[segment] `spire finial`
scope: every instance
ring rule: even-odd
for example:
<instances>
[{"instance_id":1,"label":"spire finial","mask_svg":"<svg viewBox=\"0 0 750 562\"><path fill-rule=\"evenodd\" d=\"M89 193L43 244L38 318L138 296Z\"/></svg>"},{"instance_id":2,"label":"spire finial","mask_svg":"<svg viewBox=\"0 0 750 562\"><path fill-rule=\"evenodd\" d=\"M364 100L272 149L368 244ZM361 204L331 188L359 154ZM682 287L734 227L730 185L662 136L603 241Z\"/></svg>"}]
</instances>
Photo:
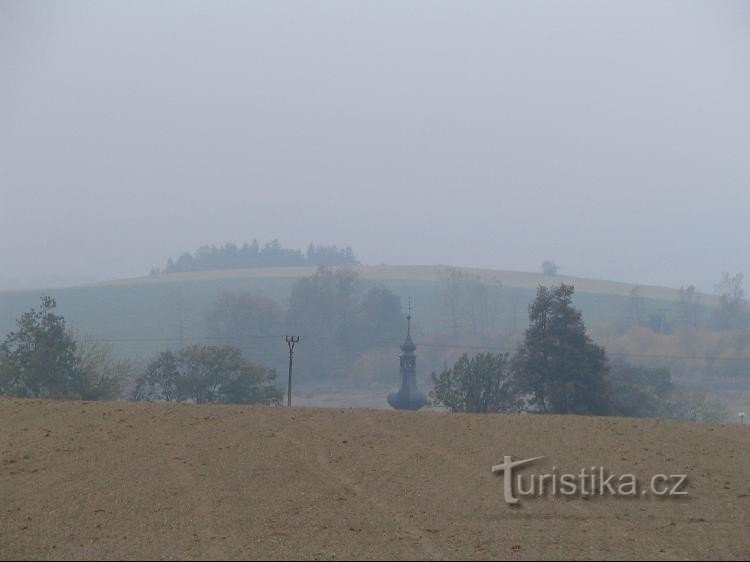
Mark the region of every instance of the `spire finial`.
<instances>
[{"instance_id":1,"label":"spire finial","mask_svg":"<svg viewBox=\"0 0 750 562\"><path fill-rule=\"evenodd\" d=\"M411 297L409 297L408 302L408 310L409 312L407 316L407 336L411 335L410 334L410 324L411 318L412 306Z\"/></svg>"}]
</instances>

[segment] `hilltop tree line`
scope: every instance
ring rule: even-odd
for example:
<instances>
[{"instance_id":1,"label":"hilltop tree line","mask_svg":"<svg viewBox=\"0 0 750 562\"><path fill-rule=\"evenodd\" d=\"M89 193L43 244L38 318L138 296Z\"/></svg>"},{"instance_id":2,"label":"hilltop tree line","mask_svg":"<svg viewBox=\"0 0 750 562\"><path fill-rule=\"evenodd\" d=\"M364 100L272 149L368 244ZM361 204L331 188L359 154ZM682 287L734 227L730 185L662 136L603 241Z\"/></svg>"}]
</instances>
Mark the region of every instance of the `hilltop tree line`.
<instances>
[{"instance_id":1,"label":"hilltop tree line","mask_svg":"<svg viewBox=\"0 0 750 562\"><path fill-rule=\"evenodd\" d=\"M214 245L201 247L193 253L184 253L175 259L169 258L163 269L151 269L151 274L183 272L224 269L295 266L345 266L358 265L359 262L350 247L340 248L334 245L329 246L310 244L306 251L283 247L277 238L260 246L257 240L239 246L233 243L227 243L218 247Z\"/></svg>"}]
</instances>

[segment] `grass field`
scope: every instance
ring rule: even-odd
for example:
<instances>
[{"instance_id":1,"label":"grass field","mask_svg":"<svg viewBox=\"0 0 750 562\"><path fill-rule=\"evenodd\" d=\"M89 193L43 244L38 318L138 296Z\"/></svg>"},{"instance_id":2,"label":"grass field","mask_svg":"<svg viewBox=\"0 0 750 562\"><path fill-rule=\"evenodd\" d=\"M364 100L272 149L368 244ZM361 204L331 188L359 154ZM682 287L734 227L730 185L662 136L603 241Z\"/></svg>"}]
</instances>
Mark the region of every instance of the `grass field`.
<instances>
[{"instance_id":1,"label":"grass field","mask_svg":"<svg viewBox=\"0 0 750 562\"><path fill-rule=\"evenodd\" d=\"M568 416L461 415L430 412L409 413L363 410L176 405L111 402L88 403L31 401L0 399L0 498L0 559L198 559L221 558L385 559L747 559L750 554L750 481L750 427ZM642 483L659 473L688 475L687 497L524 497L517 508L503 502L503 480L489 469L506 455L521 458L545 456L535 467L577 473L582 467L601 466L616 474L635 473Z\"/></svg>"}]
</instances>

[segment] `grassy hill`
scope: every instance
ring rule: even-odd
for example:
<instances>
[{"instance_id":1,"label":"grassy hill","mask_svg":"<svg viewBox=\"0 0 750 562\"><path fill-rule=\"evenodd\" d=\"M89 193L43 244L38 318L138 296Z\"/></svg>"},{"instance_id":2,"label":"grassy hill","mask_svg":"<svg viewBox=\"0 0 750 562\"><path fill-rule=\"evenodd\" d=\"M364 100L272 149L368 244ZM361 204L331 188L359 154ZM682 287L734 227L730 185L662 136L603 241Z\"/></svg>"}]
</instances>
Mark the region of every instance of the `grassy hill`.
<instances>
[{"instance_id":1,"label":"grassy hill","mask_svg":"<svg viewBox=\"0 0 750 562\"><path fill-rule=\"evenodd\" d=\"M205 313L220 292L230 290L261 291L285 305L294 282L315 272L315 268L290 267L229 270L183 273L128 279L61 289L0 292L0 333L13 330L15 318L36 304L40 295L49 294L57 299L59 310L81 335L111 341L119 355L135 358L148 356L175 343L181 335L184 341L198 340L206 336ZM526 308L539 284L571 283L576 286L576 304L582 308L588 323L610 322L626 314L629 295L635 285L563 276L545 277L540 274L506 271L460 268L462 272L475 276L498 290L498 321L501 330L507 332L522 330L526 323ZM448 320L439 273L443 266L361 266L355 268L364 284L383 284L401 296L404 303L409 296L414 300L417 333L435 333L447 330ZM678 298L678 291L668 288L644 286L639 288L646 310L670 311Z\"/></svg>"},{"instance_id":2,"label":"grassy hill","mask_svg":"<svg viewBox=\"0 0 750 562\"><path fill-rule=\"evenodd\" d=\"M472 268L455 268L476 275L486 282L499 282L508 287L534 289L540 284L547 284L551 282L563 282L575 285L580 292L587 293L626 296L636 285L612 281L598 280L562 275L551 277L538 273ZM277 268L262 268L217 270L181 273L116 280L89 285L93 287L126 286L180 282L185 281L217 281L229 279L262 279L297 278L312 275L316 268L312 267L279 267ZM359 273L362 278L375 281L392 281L405 280L434 282L438 280L438 271L448 266L391 266L381 265L379 266L355 266L351 268ZM678 298L678 291L669 288L654 286L641 286L643 296L649 299L670 301Z\"/></svg>"},{"instance_id":3,"label":"grassy hill","mask_svg":"<svg viewBox=\"0 0 750 562\"><path fill-rule=\"evenodd\" d=\"M406 413L366 410L261 408L105 402L94 403L30 401L1 399L0 466L0 559L212 559L217 558L394 559L747 559L750 545L747 523L750 519L750 427L567 416L456 415L432 412ZM516 508L503 501L503 479L489 470L506 455L519 459L545 455L535 466L539 471L579 472L582 467L603 466L614 474L634 473L645 484L657 473L688 474L687 497L524 497Z\"/></svg>"}]
</instances>

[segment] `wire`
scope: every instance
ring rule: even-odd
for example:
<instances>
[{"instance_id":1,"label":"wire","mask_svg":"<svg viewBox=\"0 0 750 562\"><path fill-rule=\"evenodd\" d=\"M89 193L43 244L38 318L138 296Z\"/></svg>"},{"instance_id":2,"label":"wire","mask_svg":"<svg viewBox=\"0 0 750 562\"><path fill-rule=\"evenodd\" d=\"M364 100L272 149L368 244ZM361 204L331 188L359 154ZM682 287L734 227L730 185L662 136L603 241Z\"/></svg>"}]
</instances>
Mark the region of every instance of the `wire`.
<instances>
[{"instance_id":1,"label":"wire","mask_svg":"<svg viewBox=\"0 0 750 562\"><path fill-rule=\"evenodd\" d=\"M251 339L284 339L286 335L244 335L231 337L211 336L201 337L153 337L131 338L81 338L88 342L115 343L181 342L221 341L241 341ZM606 353L611 356L651 359L676 360L725 361L750 361L750 357L703 356L689 355L647 354L641 354L626 352L607 351ZM497 347L468 344L414 343L417 347L443 349L457 349L483 351L491 351L501 353L509 353L511 351ZM301 335L302 341L309 340L337 340L336 336ZM400 345L399 341L381 340L372 342L378 345Z\"/></svg>"}]
</instances>

